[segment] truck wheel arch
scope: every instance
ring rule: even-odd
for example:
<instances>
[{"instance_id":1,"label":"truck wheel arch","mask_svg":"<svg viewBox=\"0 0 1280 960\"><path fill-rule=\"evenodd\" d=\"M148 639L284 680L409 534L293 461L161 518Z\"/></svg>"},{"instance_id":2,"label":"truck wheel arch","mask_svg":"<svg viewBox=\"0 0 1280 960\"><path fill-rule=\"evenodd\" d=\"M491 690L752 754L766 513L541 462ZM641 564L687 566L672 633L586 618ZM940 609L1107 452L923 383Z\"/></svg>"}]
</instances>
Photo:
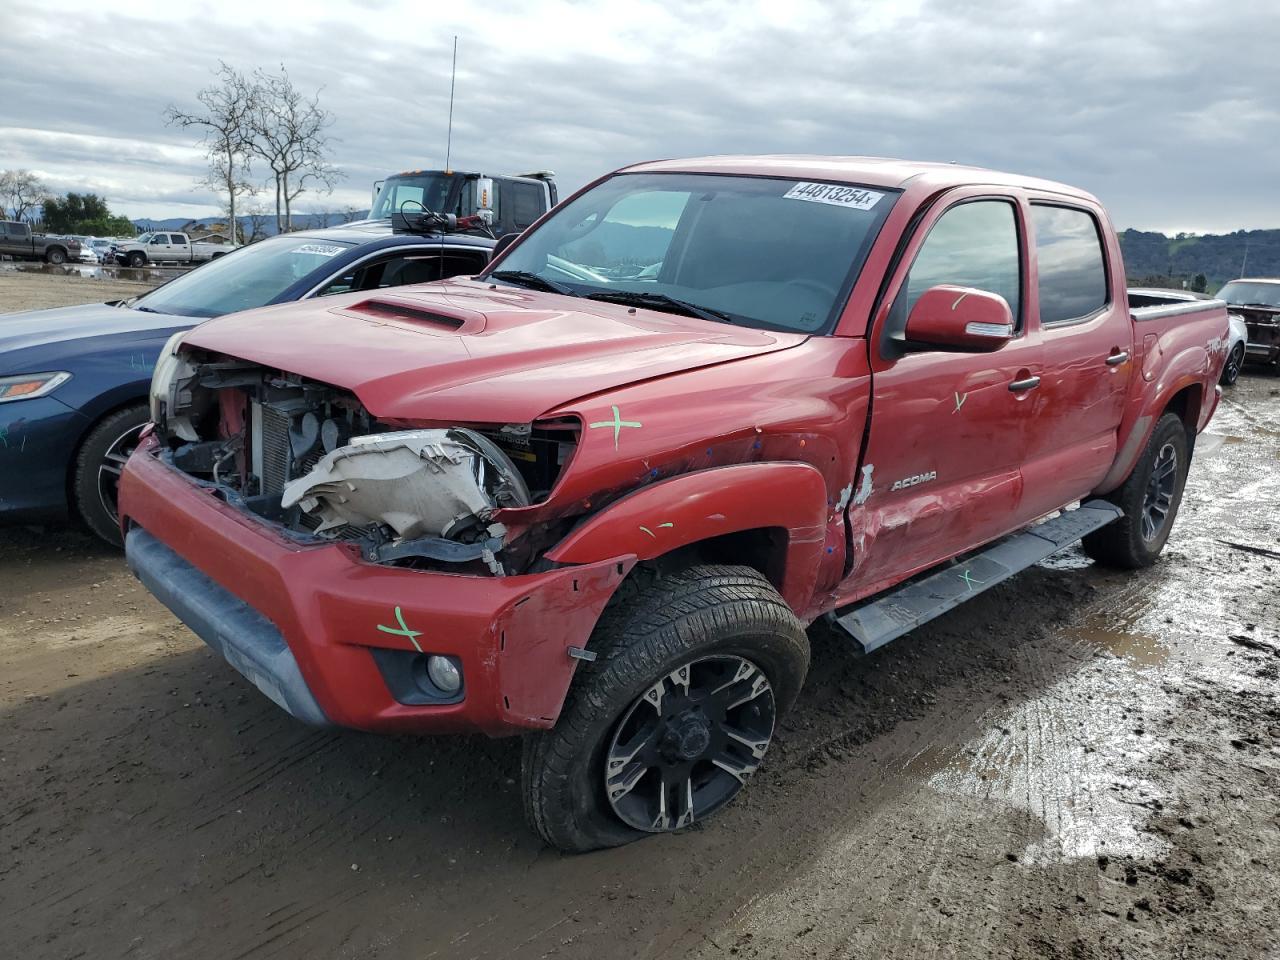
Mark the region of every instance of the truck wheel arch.
<instances>
[{"instance_id":1,"label":"truck wheel arch","mask_svg":"<svg viewBox=\"0 0 1280 960\"><path fill-rule=\"evenodd\" d=\"M643 563L712 544L742 543L753 554L733 561L756 567L770 579L793 610L804 610L811 596L825 541L829 508L826 481L816 468L803 461L741 464L712 468L663 480L633 492L590 517L544 555L548 561L580 565L630 553Z\"/></svg>"},{"instance_id":2,"label":"truck wheel arch","mask_svg":"<svg viewBox=\"0 0 1280 960\"><path fill-rule=\"evenodd\" d=\"M1176 412L1186 427L1189 449L1193 448L1205 402L1203 386L1196 375L1189 374L1180 378L1158 393L1149 404L1139 411L1132 424L1111 470L1094 492L1105 496L1122 485L1136 466L1140 455L1162 415L1167 412Z\"/></svg>"}]
</instances>

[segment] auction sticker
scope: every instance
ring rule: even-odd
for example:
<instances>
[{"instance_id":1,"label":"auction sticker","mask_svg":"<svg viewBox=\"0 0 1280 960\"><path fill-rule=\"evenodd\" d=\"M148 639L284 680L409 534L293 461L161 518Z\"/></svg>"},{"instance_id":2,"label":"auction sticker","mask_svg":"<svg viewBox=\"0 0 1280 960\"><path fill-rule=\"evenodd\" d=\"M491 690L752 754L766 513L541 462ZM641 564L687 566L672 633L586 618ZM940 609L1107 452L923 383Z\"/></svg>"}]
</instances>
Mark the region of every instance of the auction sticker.
<instances>
[{"instance_id":1,"label":"auction sticker","mask_svg":"<svg viewBox=\"0 0 1280 960\"><path fill-rule=\"evenodd\" d=\"M317 255L324 257L332 257L346 249L342 246L327 244L305 244L291 250L292 253Z\"/></svg>"},{"instance_id":2,"label":"auction sticker","mask_svg":"<svg viewBox=\"0 0 1280 960\"><path fill-rule=\"evenodd\" d=\"M883 193L852 186L821 183L801 182L792 187L782 198L816 202L862 210L870 209L883 197Z\"/></svg>"}]
</instances>

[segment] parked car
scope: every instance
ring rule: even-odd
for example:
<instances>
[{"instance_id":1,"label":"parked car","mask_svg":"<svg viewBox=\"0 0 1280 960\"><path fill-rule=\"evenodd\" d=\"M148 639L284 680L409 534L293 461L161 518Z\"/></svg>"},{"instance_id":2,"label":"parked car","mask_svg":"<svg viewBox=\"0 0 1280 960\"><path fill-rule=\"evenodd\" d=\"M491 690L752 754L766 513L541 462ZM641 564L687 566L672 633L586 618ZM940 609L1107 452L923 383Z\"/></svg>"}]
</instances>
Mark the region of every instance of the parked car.
<instances>
[{"instance_id":1,"label":"parked car","mask_svg":"<svg viewBox=\"0 0 1280 960\"><path fill-rule=\"evenodd\" d=\"M1228 323L1227 356L1219 382L1227 387L1237 383L1245 359L1248 331L1245 321L1236 313L1228 313ZM1208 294L1185 290L1158 288L1129 288L1129 302L1131 307L1145 307L1184 302L1212 300Z\"/></svg>"},{"instance_id":2,"label":"parked car","mask_svg":"<svg viewBox=\"0 0 1280 960\"><path fill-rule=\"evenodd\" d=\"M557 186L551 171L542 171L513 176L493 176L480 173L438 170L417 170L398 173L374 184L370 219L388 218L396 214L413 214L425 209L462 217L481 216L497 236L524 231L558 202Z\"/></svg>"},{"instance_id":3,"label":"parked car","mask_svg":"<svg viewBox=\"0 0 1280 960\"><path fill-rule=\"evenodd\" d=\"M80 246L80 253L77 262L97 265L100 261L100 257L92 245L92 238L81 236L74 236L69 238L76 241Z\"/></svg>"},{"instance_id":4,"label":"parked car","mask_svg":"<svg viewBox=\"0 0 1280 960\"><path fill-rule=\"evenodd\" d=\"M120 543L115 501L119 472L147 419L147 391L154 362L167 338L208 318L252 307L354 291L369 291L480 270L487 261L493 242L484 237L397 234L386 224L367 224L292 234L254 244L186 274L149 293L127 301L0 315L0 519L24 520L72 512L103 540Z\"/></svg>"},{"instance_id":5,"label":"parked car","mask_svg":"<svg viewBox=\"0 0 1280 960\"><path fill-rule=\"evenodd\" d=\"M150 394L154 424L126 463L119 495L128 562L145 585L276 703L301 719L374 731L524 733L523 798L532 826L548 843L577 852L701 822L733 798L765 758L779 717L799 694L810 660L805 625L822 616L866 653L1078 539L1098 562L1129 569L1155 562L1176 516L1195 436L1213 415L1225 353L1226 309L1220 301L1129 308L1119 242L1095 198L1063 184L957 166L846 158L717 157L635 165L595 182L514 242L477 278L228 316L172 338L158 360Z\"/></svg>"},{"instance_id":6,"label":"parked car","mask_svg":"<svg viewBox=\"0 0 1280 960\"><path fill-rule=\"evenodd\" d=\"M150 263L200 263L220 258L237 249L237 245L192 241L185 233L166 231L140 234L137 240L115 245L114 256L119 264L137 268Z\"/></svg>"},{"instance_id":7,"label":"parked car","mask_svg":"<svg viewBox=\"0 0 1280 960\"><path fill-rule=\"evenodd\" d=\"M7 256L19 260L41 260L54 265L80 258L80 246L77 241L33 233L30 224L18 221L0 221L0 256Z\"/></svg>"},{"instance_id":8,"label":"parked car","mask_svg":"<svg viewBox=\"0 0 1280 960\"><path fill-rule=\"evenodd\" d=\"M1280 369L1280 278L1233 279L1220 290L1218 296L1227 302L1230 311L1241 317L1247 326L1248 336L1246 360L1269 364L1274 369Z\"/></svg>"},{"instance_id":9,"label":"parked car","mask_svg":"<svg viewBox=\"0 0 1280 960\"><path fill-rule=\"evenodd\" d=\"M100 262L104 263L108 262L109 256L112 262L114 262L113 251L116 241L103 238L91 238L89 244L93 251L98 257Z\"/></svg>"}]
</instances>

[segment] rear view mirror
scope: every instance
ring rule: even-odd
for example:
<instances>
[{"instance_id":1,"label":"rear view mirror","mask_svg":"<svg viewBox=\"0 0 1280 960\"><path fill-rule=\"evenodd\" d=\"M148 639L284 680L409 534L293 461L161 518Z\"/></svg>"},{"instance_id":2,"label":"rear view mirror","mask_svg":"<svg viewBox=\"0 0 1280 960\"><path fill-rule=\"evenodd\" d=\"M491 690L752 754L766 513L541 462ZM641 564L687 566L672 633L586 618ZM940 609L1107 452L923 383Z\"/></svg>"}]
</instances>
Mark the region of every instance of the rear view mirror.
<instances>
[{"instance_id":1,"label":"rear view mirror","mask_svg":"<svg viewBox=\"0 0 1280 960\"><path fill-rule=\"evenodd\" d=\"M491 253L491 260L495 260L520 237L520 233L508 233L500 237L497 241Z\"/></svg>"},{"instance_id":2,"label":"rear view mirror","mask_svg":"<svg viewBox=\"0 0 1280 960\"><path fill-rule=\"evenodd\" d=\"M923 293L912 308L907 321L905 333L907 341L939 348L986 352L998 350L1013 338L1014 330L1012 313L1007 301L999 295L974 288L938 284Z\"/></svg>"}]
</instances>

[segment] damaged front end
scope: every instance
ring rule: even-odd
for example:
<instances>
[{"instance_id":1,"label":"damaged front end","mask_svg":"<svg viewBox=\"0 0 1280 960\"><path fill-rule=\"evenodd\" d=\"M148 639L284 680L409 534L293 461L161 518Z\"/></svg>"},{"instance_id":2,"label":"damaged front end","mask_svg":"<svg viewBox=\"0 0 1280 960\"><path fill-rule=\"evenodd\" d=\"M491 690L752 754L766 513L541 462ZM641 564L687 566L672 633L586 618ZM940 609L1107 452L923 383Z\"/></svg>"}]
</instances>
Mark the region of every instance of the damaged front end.
<instances>
[{"instance_id":1,"label":"damaged front end","mask_svg":"<svg viewBox=\"0 0 1280 960\"><path fill-rule=\"evenodd\" d=\"M161 457L233 505L254 513L293 539L308 543L343 542L359 550L364 560L401 566L503 576L520 570L530 560L528 551L510 549L508 529L494 517L501 510L528 506L546 497L577 445L577 421L539 424L412 425L379 422L351 392L237 359L178 351L176 339L162 353L152 385L152 414L162 446Z\"/></svg>"}]
</instances>

